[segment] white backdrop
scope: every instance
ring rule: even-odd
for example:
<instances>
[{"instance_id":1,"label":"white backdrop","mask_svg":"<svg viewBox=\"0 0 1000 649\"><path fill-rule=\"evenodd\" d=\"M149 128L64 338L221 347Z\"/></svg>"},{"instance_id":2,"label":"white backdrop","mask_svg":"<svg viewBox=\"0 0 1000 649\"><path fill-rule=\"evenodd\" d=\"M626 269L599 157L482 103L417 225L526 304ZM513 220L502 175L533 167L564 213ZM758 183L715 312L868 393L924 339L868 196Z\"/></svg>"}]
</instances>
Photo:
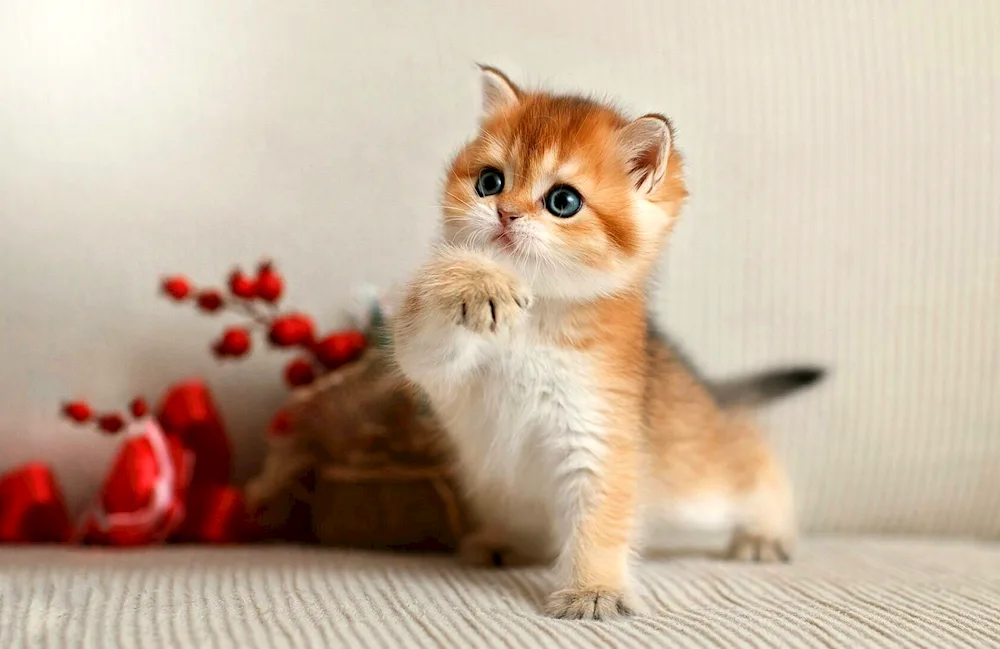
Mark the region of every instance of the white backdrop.
<instances>
[{"instance_id":1,"label":"white backdrop","mask_svg":"<svg viewBox=\"0 0 1000 649\"><path fill-rule=\"evenodd\" d=\"M78 394L104 406L123 405L135 391L154 396L171 381L198 373L209 378L238 443L238 477L246 477L259 457L261 423L282 399L281 354L260 354L243 364L218 366L206 351L221 323L169 304L155 294L160 274L181 270L200 282L219 281L233 264L272 255L289 280L291 302L336 326L353 284L399 281L418 261L435 232L437 194L446 158L473 129L477 105L474 60L498 65L522 82L609 94L638 112L663 111L674 118L688 163L693 199L668 253L659 305L669 327L710 373L724 373L782 361L820 361L835 368L831 383L770 413L774 439L790 461L808 526L821 530L876 529L1000 533L1000 4L993 0L864 0L689 3L676 0L475 3L457 0L357 2L130 1L46 2L7 0L0 10L0 470L33 457L51 459L77 505L104 470L113 442L59 421L58 402Z\"/></svg>"}]
</instances>

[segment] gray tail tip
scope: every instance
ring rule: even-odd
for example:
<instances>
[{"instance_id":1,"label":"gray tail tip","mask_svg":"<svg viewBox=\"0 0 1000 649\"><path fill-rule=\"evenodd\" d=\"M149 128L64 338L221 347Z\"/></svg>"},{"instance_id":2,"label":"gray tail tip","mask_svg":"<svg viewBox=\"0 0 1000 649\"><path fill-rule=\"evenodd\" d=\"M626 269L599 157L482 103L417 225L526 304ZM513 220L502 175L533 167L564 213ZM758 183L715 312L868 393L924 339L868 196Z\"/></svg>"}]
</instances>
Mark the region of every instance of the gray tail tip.
<instances>
[{"instance_id":1,"label":"gray tail tip","mask_svg":"<svg viewBox=\"0 0 1000 649\"><path fill-rule=\"evenodd\" d=\"M715 383L710 388L719 404L725 407L744 407L753 408L763 406L820 382L829 371L825 368L817 366L803 365L770 370L740 378Z\"/></svg>"},{"instance_id":2,"label":"gray tail tip","mask_svg":"<svg viewBox=\"0 0 1000 649\"><path fill-rule=\"evenodd\" d=\"M828 369L818 366L802 366L789 369L780 373L782 378L791 386L800 387L805 387L822 381L828 373Z\"/></svg>"}]
</instances>

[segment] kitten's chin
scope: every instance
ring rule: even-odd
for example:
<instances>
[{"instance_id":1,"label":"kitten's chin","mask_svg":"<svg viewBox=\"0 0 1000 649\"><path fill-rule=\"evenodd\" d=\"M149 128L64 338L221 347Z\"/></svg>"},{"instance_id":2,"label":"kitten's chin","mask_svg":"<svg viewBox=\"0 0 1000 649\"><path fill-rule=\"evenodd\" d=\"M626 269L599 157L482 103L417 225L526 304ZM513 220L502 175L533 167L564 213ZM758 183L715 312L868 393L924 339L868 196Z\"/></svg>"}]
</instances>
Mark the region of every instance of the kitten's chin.
<instances>
[{"instance_id":1,"label":"kitten's chin","mask_svg":"<svg viewBox=\"0 0 1000 649\"><path fill-rule=\"evenodd\" d=\"M585 302L613 295L619 293L623 287L622 279L615 275L569 262L548 260L530 252L521 253L515 252L494 251L490 253L493 258L519 276L529 285L535 298L575 302Z\"/></svg>"},{"instance_id":2,"label":"kitten's chin","mask_svg":"<svg viewBox=\"0 0 1000 649\"><path fill-rule=\"evenodd\" d=\"M446 238L449 244L465 249L485 254L499 260L523 260L533 258L532 252L508 233L491 233L486 236L468 236L461 238Z\"/></svg>"},{"instance_id":3,"label":"kitten's chin","mask_svg":"<svg viewBox=\"0 0 1000 649\"><path fill-rule=\"evenodd\" d=\"M550 259L514 237L498 237L494 232L484 237L481 233L458 237L452 232L446 232L444 237L447 244L486 256L518 275L528 284L536 297L559 300L586 301L615 294L622 289L622 279L615 275L563 260Z\"/></svg>"},{"instance_id":4,"label":"kitten's chin","mask_svg":"<svg viewBox=\"0 0 1000 649\"><path fill-rule=\"evenodd\" d=\"M507 258L534 259L534 255L530 249L519 242L514 238L506 234L501 234L493 237L489 243L490 249L497 255Z\"/></svg>"}]
</instances>

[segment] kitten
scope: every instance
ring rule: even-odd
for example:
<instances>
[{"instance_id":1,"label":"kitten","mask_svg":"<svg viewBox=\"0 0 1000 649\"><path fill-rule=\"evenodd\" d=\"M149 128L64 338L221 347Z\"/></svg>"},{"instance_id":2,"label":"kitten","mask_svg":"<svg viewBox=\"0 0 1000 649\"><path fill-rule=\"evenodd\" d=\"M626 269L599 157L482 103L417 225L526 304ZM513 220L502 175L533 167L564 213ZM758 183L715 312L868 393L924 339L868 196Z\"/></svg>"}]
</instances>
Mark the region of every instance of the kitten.
<instances>
[{"instance_id":1,"label":"kitten","mask_svg":"<svg viewBox=\"0 0 1000 649\"><path fill-rule=\"evenodd\" d=\"M482 526L463 543L462 556L474 562L505 564L556 560L564 572L564 588L550 597L546 612L560 618L604 619L634 612L628 572L641 520L656 517L725 527L733 531L732 553L735 558L766 561L788 558L796 532L788 481L754 428L725 406L754 406L818 379L816 371L779 372L716 386L704 385L667 342L647 324L646 282L687 194L670 121L655 113L630 121L614 109L589 99L521 90L497 69L482 67L483 115L480 133L453 159L445 186L443 243L409 284L393 322L396 358L404 374L424 390L455 445L459 476Z\"/></svg>"}]
</instances>

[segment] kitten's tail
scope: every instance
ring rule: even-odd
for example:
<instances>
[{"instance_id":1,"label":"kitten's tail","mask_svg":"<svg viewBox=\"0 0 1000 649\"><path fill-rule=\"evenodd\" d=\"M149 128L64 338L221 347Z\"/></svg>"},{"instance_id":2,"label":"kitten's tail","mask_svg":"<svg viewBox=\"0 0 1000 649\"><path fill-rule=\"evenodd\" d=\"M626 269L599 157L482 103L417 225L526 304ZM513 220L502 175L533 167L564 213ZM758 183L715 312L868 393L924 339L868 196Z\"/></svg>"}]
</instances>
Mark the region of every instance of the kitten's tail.
<instances>
[{"instance_id":1,"label":"kitten's tail","mask_svg":"<svg viewBox=\"0 0 1000 649\"><path fill-rule=\"evenodd\" d=\"M756 409L821 381L827 373L825 369L813 366L800 366L775 369L711 383L709 389L721 407L728 409Z\"/></svg>"}]
</instances>

